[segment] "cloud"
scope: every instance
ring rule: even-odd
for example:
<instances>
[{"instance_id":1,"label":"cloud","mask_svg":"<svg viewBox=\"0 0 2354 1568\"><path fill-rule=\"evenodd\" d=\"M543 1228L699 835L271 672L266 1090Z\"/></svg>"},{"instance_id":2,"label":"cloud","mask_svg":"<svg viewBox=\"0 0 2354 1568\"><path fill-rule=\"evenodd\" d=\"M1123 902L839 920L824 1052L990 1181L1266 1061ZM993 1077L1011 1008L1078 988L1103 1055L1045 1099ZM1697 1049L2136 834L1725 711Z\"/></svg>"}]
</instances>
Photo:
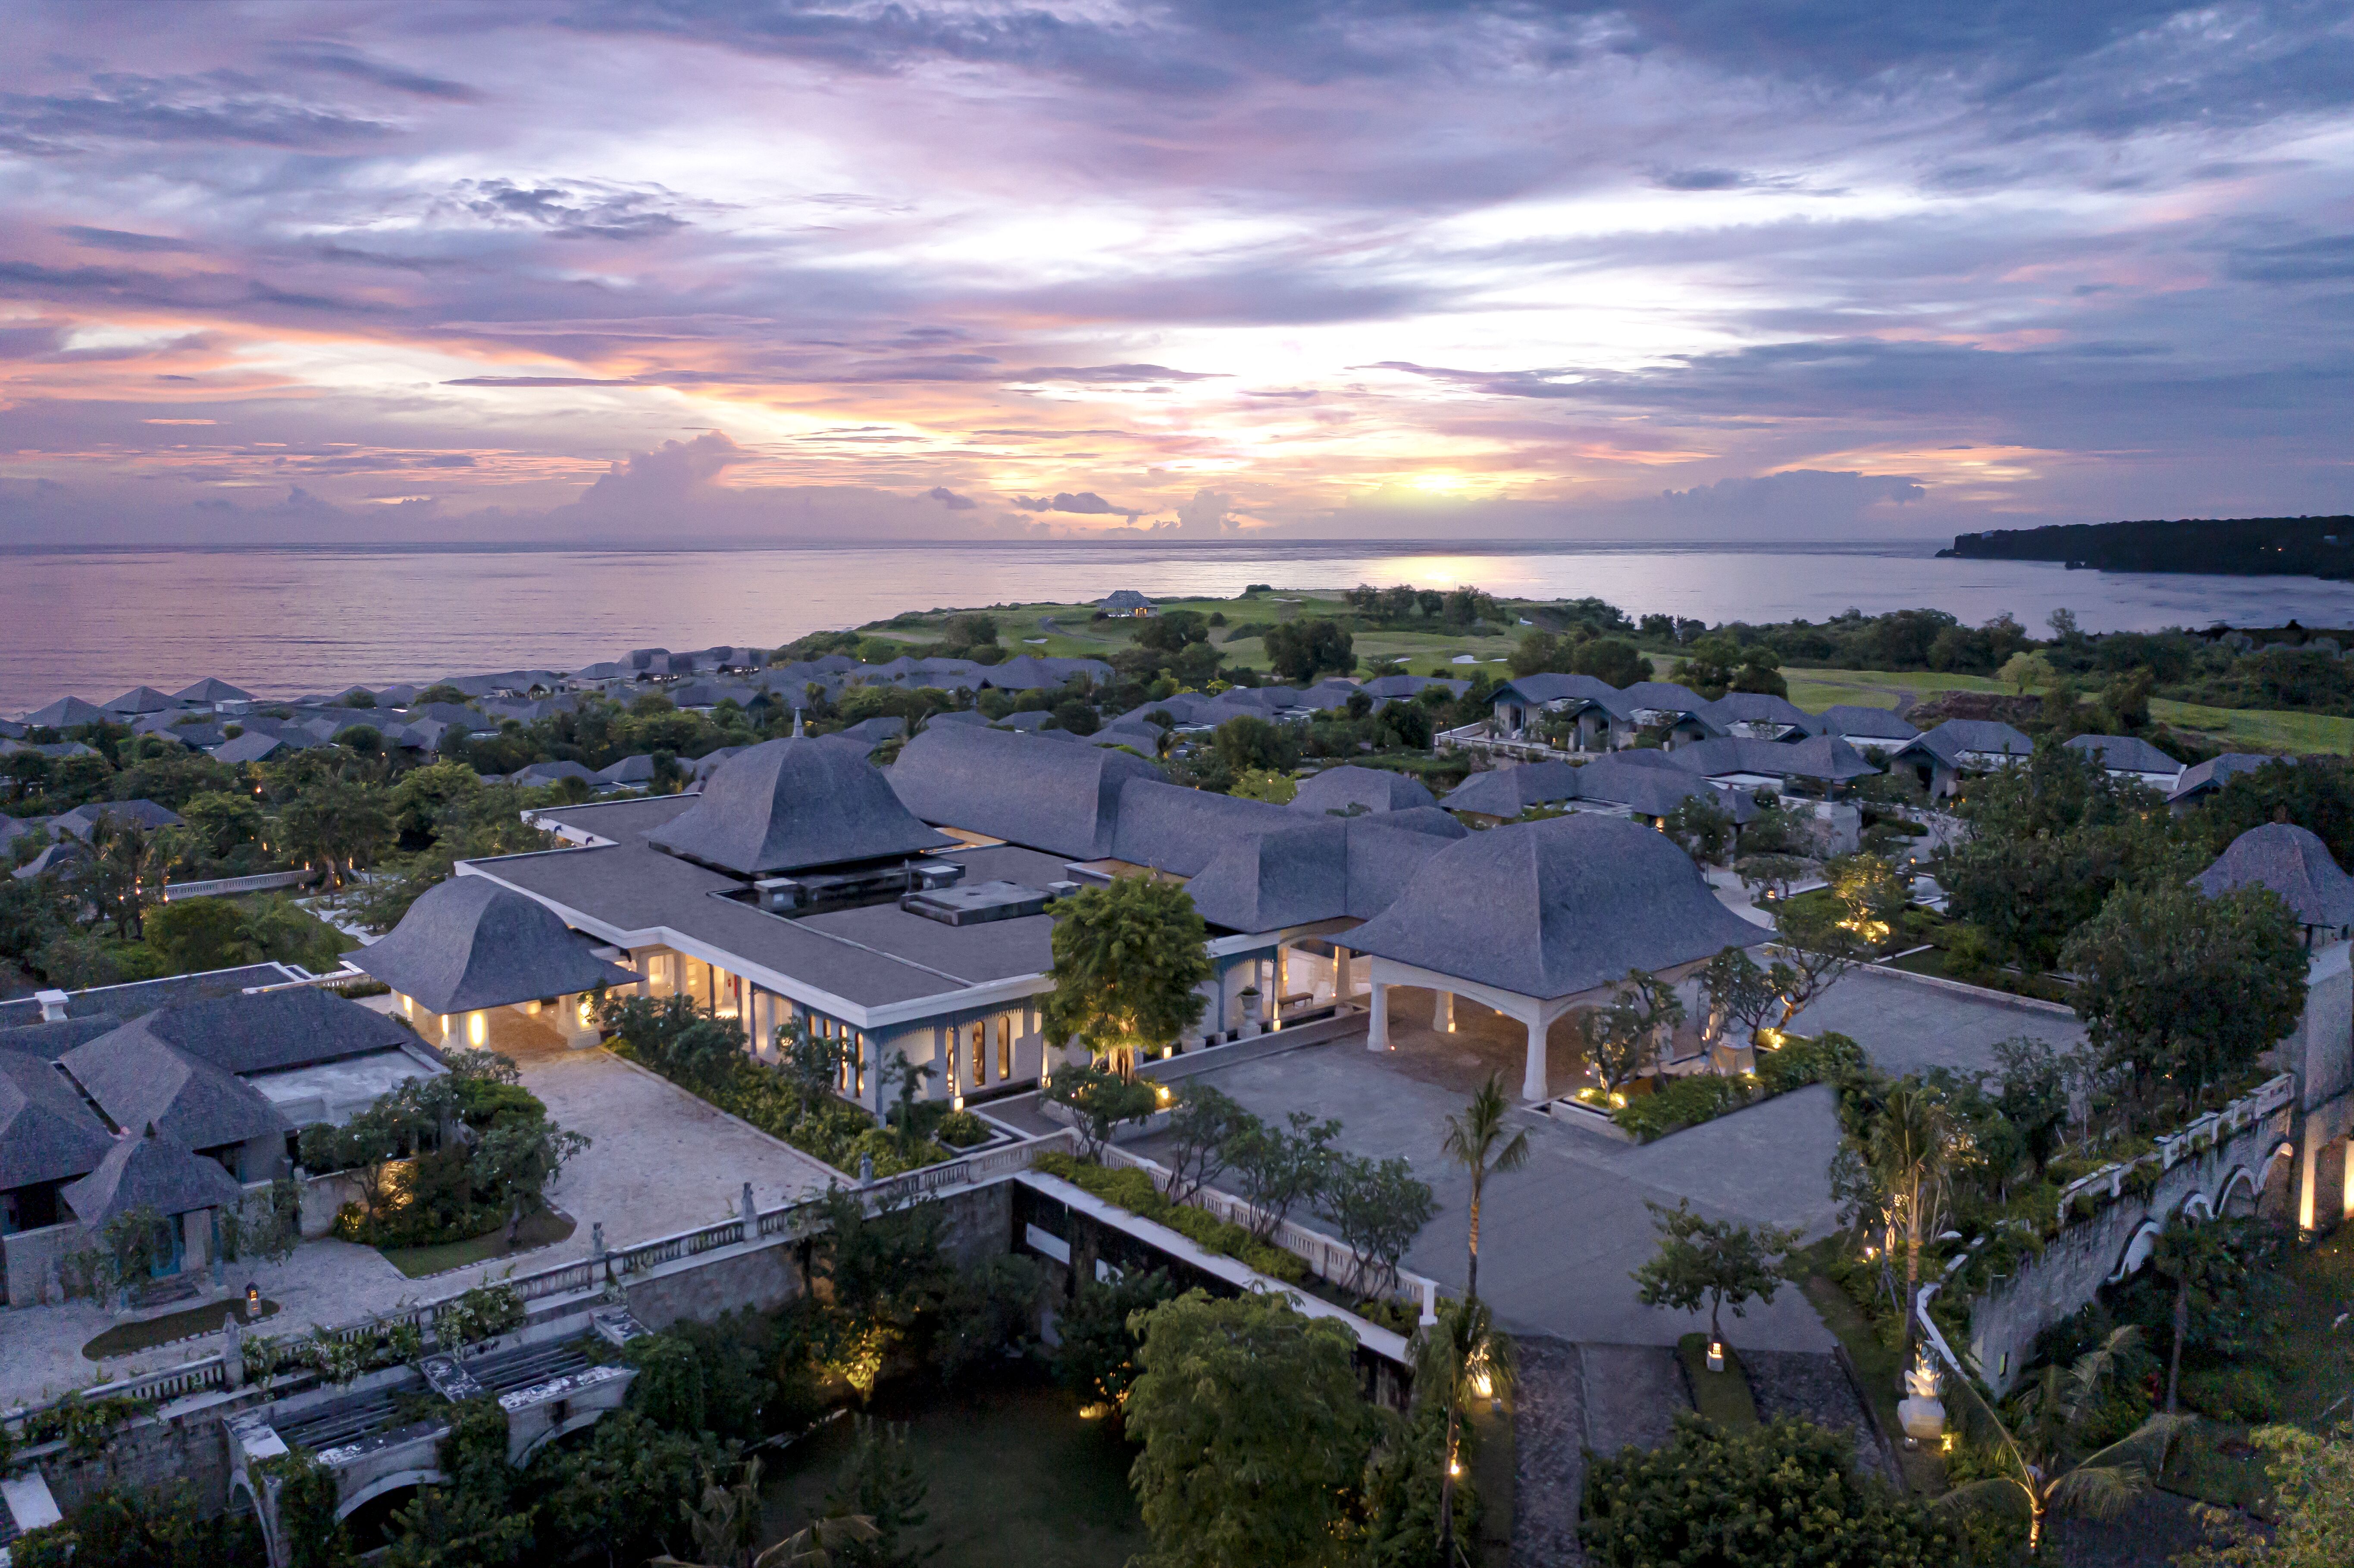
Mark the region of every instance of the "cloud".
<instances>
[{"instance_id":1,"label":"cloud","mask_svg":"<svg viewBox=\"0 0 2354 1568\"><path fill-rule=\"evenodd\" d=\"M1115 505L1093 492L1058 493L1051 498L1014 496L1011 503L1016 510L1029 513L1052 512L1087 515L1120 515L1132 521L1141 514L1138 510Z\"/></svg>"},{"instance_id":2,"label":"cloud","mask_svg":"<svg viewBox=\"0 0 2354 1568\"><path fill-rule=\"evenodd\" d=\"M468 86L375 59L345 46L325 42L284 45L270 51L272 59L282 65L337 75L414 96L451 102L472 103L482 101L482 94Z\"/></svg>"},{"instance_id":3,"label":"cloud","mask_svg":"<svg viewBox=\"0 0 2354 1568\"><path fill-rule=\"evenodd\" d=\"M979 503L970 498L957 493L944 486L936 486L924 493L927 498L938 502L949 510L954 512L963 512L976 510Z\"/></svg>"},{"instance_id":4,"label":"cloud","mask_svg":"<svg viewBox=\"0 0 2354 1568\"><path fill-rule=\"evenodd\" d=\"M87 247L115 251L137 253L192 252L202 250L203 247L177 238L79 225L58 226L57 232Z\"/></svg>"},{"instance_id":5,"label":"cloud","mask_svg":"<svg viewBox=\"0 0 2354 1568\"><path fill-rule=\"evenodd\" d=\"M458 201L477 217L532 225L558 238L642 239L659 237L685 227L686 220L654 205L667 200L667 193L589 185L542 185L524 187L503 178L462 184Z\"/></svg>"}]
</instances>

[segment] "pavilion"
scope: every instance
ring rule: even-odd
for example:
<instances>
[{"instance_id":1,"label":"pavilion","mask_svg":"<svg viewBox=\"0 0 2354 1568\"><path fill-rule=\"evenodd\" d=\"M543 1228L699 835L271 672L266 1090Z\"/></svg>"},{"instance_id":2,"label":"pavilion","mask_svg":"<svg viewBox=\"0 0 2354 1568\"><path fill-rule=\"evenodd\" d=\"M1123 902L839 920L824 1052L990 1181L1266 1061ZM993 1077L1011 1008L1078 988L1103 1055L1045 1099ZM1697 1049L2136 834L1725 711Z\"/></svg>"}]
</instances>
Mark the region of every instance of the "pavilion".
<instances>
[{"instance_id":1,"label":"pavilion","mask_svg":"<svg viewBox=\"0 0 2354 1568\"><path fill-rule=\"evenodd\" d=\"M430 889L413 904L394 930L370 947L345 955L345 960L391 987L400 1012L421 1029L438 1029L438 1044L485 1044L488 1010L510 1005L535 1012L554 1002L556 1027L574 1045L594 1045L598 1037L592 998L608 987L637 983L641 975L595 956L590 940L574 932L546 906L484 876L460 874ZM461 1019L464 1040L456 1040Z\"/></svg>"}]
</instances>

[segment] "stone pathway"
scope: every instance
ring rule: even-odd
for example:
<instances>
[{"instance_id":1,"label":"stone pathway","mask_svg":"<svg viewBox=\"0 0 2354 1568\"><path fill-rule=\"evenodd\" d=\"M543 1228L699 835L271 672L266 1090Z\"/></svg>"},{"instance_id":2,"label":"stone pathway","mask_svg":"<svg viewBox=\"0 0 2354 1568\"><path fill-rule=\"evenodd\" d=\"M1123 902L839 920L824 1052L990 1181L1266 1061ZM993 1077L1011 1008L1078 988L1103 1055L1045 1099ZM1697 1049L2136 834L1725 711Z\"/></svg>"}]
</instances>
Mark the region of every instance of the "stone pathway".
<instances>
[{"instance_id":1,"label":"stone pathway","mask_svg":"<svg viewBox=\"0 0 2354 1568\"><path fill-rule=\"evenodd\" d=\"M1663 1446L1673 1435L1675 1414L1692 1409L1686 1381L1674 1349L1658 1346L1588 1344L1579 1347L1585 1384L1585 1443L1596 1455L1614 1456L1630 1446L1649 1452Z\"/></svg>"},{"instance_id":2,"label":"stone pathway","mask_svg":"<svg viewBox=\"0 0 2354 1568\"><path fill-rule=\"evenodd\" d=\"M1833 1430L1848 1429L1854 1436L1857 1467L1896 1486L1903 1483L1890 1456L1882 1447L1866 1408L1835 1355L1803 1352L1742 1350L1740 1356L1761 1421L1794 1416Z\"/></svg>"},{"instance_id":3,"label":"stone pathway","mask_svg":"<svg viewBox=\"0 0 2354 1568\"><path fill-rule=\"evenodd\" d=\"M1514 1411L1515 1493L1511 1558L1514 1568L1582 1568L1585 1561L1577 1532L1585 1470L1585 1422L1583 1365L1577 1346L1554 1339L1525 1335L1518 1340L1520 1368Z\"/></svg>"}]
</instances>

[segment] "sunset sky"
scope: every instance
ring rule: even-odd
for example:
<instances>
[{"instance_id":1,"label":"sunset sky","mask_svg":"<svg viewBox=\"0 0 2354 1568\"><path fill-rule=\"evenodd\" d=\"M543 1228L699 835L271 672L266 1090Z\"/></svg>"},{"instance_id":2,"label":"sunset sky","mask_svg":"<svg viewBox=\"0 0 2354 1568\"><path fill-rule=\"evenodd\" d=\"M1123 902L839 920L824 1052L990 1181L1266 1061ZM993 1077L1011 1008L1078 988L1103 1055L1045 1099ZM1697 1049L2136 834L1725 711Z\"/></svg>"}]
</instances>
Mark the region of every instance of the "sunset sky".
<instances>
[{"instance_id":1,"label":"sunset sky","mask_svg":"<svg viewBox=\"0 0 2354 1568\"><path fill-rule=\"evenodd\" d=\"M2354 511L2354 12L2346 5L1702 0L1615 6L1086 0L1059 4L767 4L663 1L12 4L0 26L0 540L940 538L1157 528L1189 537L1908 538L2048 521Z\"/></svg>"}]
</instances>

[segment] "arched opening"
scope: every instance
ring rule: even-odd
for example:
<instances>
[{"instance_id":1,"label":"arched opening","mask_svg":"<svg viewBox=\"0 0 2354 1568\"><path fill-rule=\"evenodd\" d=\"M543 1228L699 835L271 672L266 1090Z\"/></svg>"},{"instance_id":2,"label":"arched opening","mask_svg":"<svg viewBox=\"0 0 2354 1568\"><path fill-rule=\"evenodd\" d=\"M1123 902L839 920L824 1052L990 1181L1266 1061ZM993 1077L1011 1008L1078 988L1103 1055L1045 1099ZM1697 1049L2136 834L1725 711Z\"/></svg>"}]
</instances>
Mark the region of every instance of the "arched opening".
<instances>
[{"instance_id":1,"label":"arched opening","mask_svg":"<svg viewBox=\"0 0 2354 1568\"><path fill-rule=\"evenodd\" d=\"M448 1484L448 1478L439 1470L398 1472L379 1478L340 1502L336 1516L345 1524L355 1552L365 1553L390 1544L390 1524L395 1515L408 1505L424 1487Z\"/></svg>"},{"instance_id":2,"label":"arched opening","mask_svg":"<svg viewBox=\"0 0 2354 1568\"><path fill-rule=\"evenodd\" d=\"M2118 1264L2109 1277L2112 1282L2125 1278L2137 1272L2147 1263L2154 1249L2161 1231L2157 1224L2146 1220L2135 1232L2123 1249Z\"/></svg>"},{"instance_id":3,"label":"arched opening","mask_svg":"<svg viewBox=\"0 0 2354 1568\"><path fill-rule=\"evenodd\" d=\"M2214 1212L2227 1217L2246 1217L2254 1213L2258 1206L2258 1188L2255 1179L2245 1167L2237 1167L2227 1176L2220 1188Z\"/></svg>"},{"instance_id":4,"label":"arched opening","mask_svg":"<svg viewBox=\"0 0 2354 1568\"><path fill-rule=\"evenodd\" d=\"M607 1411L601 1407L574 1414L533 1439L514 1462L517 1468L528 1467L544 1449L561 1445L564 1440L594 1425Z\"/></svg>"}]
</instances>

